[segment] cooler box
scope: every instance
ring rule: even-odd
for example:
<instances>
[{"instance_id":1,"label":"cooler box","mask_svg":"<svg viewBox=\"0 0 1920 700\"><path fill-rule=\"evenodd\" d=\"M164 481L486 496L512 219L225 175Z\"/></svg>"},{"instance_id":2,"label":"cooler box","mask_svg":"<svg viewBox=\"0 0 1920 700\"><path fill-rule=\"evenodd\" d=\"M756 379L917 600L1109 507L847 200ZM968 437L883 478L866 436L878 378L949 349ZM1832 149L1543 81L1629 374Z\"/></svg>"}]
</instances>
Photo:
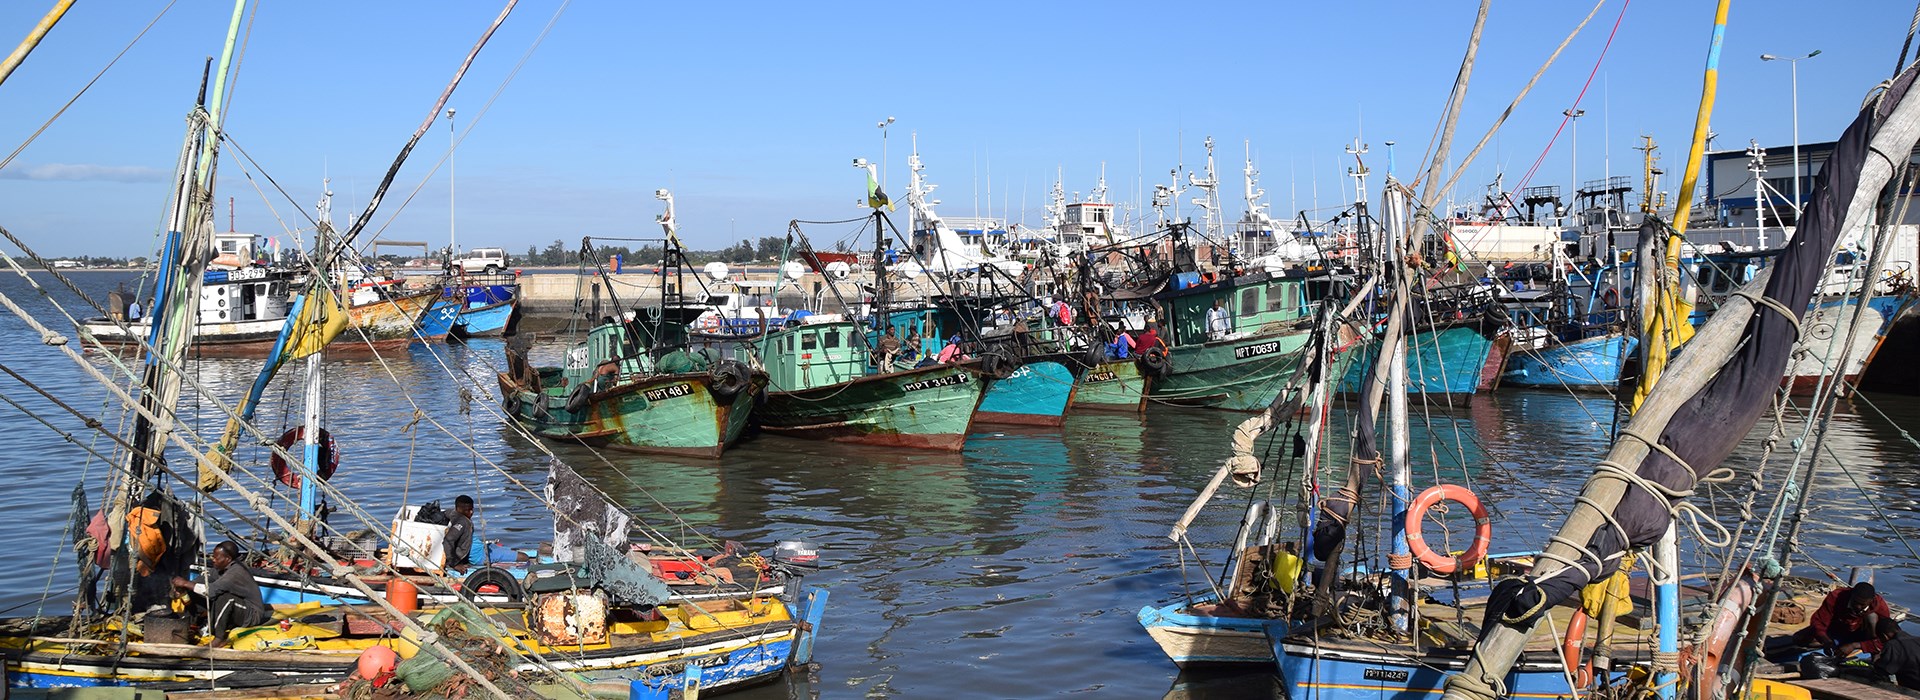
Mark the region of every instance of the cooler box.
<instances>
[{"instance_id":1,"label":"cooler box","mask_svg":"<svg viewBox=\"0 0 1920 700\"><path fill-rule=\"evenodd\" d=\"M448 526L418 522L414 520L419 507L410 505L402 508L393 523L391 531L392 546L389 552L388 563L393 566L418 569L428 571L439 571L444 567L445 556L442 546Z\"/></svg>"}]
</instances>

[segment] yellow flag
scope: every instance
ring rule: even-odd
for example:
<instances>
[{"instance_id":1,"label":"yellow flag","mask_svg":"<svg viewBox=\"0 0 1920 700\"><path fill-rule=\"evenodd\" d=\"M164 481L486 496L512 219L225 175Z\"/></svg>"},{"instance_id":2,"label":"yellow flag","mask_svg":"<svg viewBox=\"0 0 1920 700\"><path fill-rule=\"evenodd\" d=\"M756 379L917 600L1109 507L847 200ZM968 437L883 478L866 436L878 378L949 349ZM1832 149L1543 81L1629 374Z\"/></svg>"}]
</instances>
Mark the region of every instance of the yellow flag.
<instances>
[{"instance_id":1,"label":"yellow flag","mask_svg":"<svg viewBox=\"0 0 1920 700\"><path fill-rule=\"evenodd\" d=\"M300 359L318 352L345 331L349 322L348 312L332 290L323 286L317 293L318 297L309 296L292 323L280 361Z\"/></svg>"}]
</instances>

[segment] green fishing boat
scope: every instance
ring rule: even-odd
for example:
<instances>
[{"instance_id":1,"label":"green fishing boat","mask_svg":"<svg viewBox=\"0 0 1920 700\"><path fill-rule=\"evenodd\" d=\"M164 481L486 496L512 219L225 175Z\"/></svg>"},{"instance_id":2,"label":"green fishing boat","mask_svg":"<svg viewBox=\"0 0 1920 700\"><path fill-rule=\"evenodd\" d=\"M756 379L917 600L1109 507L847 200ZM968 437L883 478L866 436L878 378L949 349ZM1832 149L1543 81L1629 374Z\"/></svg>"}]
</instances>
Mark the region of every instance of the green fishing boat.
<instances>
[{"instance_id":1,"label":"green fishing boat","mask_svg":"<svg viewBox=\"0 0 1920 700\"><path fill-rule=\"evenodd\" d=\"M1000 362L999 356L944 364L934 363L899 371L881 371L872 360L867 334L858 323L841 320L813 321L815 315L803 323L769 332L749 347L769 376L765 402L754 411L757 424L766 432L795 437L882 446L959 451L992 378L990 365Z\"/></svg>"},{"instance_id":2,"label":"green fishing boat","mask_svg":"<svg viewBox=\"0 0 1920 700\"><path fill-rule=\"evenodd\" d=\"M1166 358L1155 359L1156 348L1137 348L1149 368L1162 368L1149 394L1155 400L1173 404L1238 411L1266 410L1279 395L1285 379L1295 371L1311 331L1312 316L1317 305L1335 286L1329 277L1308 278L1304 273L1254 273L1162 292L1153 296L1164 310L1166 325L1159 339L1166 344ZM1184 283L1184 276L1175 276L1175 285Z\"/></svg>"},{"instance_id":3,"label":"green fishing boat","mask_svg":"<svg viewBox=\"0 0 1920 700\"><path fill-rule=\"evenodd\" d=\"M1139 412L1144 411L1147 398L1151 390L1153 375L1142 368L1140 362L1132 358L1103 361L1089 368L1077 379L1071 407L1087 410Z\"/></svg>"},{"instance_id":4,"label":"green fishing boat","mask_svg":"<svg viewBox=\"0 0 1920 700\"><path fill-rule=\"evenodd\" d=\"M662 319L650 325L644 318L602 323L566 353L564 366L532 368L519 348L509 347L509 370L497 376L508 412L535 434L548 439L630 451L713 458L737 440L747 427L756 396L766 385L768 376L732 359L716 359L683 347L686 325L704 309L674 308Z\"/></svg>"},{"instance_id":5,"label":"green fishing boat","mask_svg":"<svg viewBox=\"0 0 1920 700\"><path fill-rule=\"evenodd\" d=\"M656 219L666 232L660 243L667 263L659 269L659 289L664 290L657 305L623 313L619 318L605 317L565 354L563 366L534 368L527 360L525 343L518 337L508 343L508 370L497 374L506 412L542 438L629 451L716 459L746 431L757 397L767 384L767 374L717 352L689 348L689 327L708 309L685 301L676 290L687 290L684 249L675 233L672 194L663 188L655 196L666 203L666 212ZM590 272L587 261L596 261L595 276L606 276L604 256L595 253L590 238L583 242L581 275ZM599 315L599 296L594 295L589 318Z\"/></svg>"}]
</instances>

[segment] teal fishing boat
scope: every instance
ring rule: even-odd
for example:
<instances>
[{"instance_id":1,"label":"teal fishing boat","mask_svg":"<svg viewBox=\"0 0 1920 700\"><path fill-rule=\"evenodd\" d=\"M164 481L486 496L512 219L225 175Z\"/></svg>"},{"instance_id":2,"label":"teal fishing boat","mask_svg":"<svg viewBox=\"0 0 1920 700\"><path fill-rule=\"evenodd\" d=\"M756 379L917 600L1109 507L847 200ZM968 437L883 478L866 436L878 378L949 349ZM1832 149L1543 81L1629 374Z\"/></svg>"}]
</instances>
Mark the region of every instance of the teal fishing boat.
<instances>
[{"instance_id":1,"label":"teal fishing boat","mask_svg":"<svg viewBox=\"0 0 1920 700\"><path fill-rule=\"evenodd\" d=\"M1487 372L1499 372L1501 360L1495 339L1476 322L1430 328L1411 334L1406 358L1408 379L1406 391L1419 394L1473 394L1483 387L1489 388ZM1340 387L1342 393L1355 393L1362 387L1366 370L1379 351L1376 347L1366 350L1360 362L1349 365Z\"/></svg>"}]
</instances>

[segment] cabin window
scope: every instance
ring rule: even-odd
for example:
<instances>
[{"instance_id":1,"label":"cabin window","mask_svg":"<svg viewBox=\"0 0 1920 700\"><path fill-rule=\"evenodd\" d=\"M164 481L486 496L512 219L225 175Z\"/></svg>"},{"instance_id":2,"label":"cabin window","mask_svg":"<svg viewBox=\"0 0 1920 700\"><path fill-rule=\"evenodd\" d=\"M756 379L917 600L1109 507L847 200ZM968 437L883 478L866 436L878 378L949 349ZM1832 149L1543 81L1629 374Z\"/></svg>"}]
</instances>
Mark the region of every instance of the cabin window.
<instances>
[{"instance_id":1,"label":"cabin window","mask_svg":"<svg viewBox=\"0 0 1920 700\"><path fill-rule=\"evenodd\" d=\"M818 346L818 339L817 334L809 332L801 335L801 350L815 350Z\"/></svg>"},{"instance_id":2,"label":"cabin window","mask_svg":"<svg viewBox=\"0 0 1920 700\"><path fill-rule=\"evenodd\" d=\"M824 333L824 347L829 349L841 347L841 335L839 331L835 330L829 330Z\"/></svg>"},{"instance_id":3,"label":"cabin window","mask_svg":"<svg viewBox=\"0 0 1920 700\"><path fill-rule=\"evenodd\" d=\"M1290 285L1282 285L1269 288L1266 311L1271 312L1284 312L1293 304L1294 287Z\"/></svg>"},{"instance_id":4,"label":"cabin window","mask_svg":"<svg viewBox=\"0 0 1920 700\"><path fill-rule=\"evenodd\" d=\"M789 335L784 338L784 352L790 353L794 351L794 336Z\"/></svg>"},{"instance_id":5,"label":"cabin window","mask_svg":"<svg viewBox=\"0 0 1920 700\"><path fill-rule=\"evenodd\" d=\"M1253 316L1261 311L1260 298L1260 290L1256 288L1249 288L1241 291L1238 307L1240 317Z\"/></svg>"}]
</instances>

